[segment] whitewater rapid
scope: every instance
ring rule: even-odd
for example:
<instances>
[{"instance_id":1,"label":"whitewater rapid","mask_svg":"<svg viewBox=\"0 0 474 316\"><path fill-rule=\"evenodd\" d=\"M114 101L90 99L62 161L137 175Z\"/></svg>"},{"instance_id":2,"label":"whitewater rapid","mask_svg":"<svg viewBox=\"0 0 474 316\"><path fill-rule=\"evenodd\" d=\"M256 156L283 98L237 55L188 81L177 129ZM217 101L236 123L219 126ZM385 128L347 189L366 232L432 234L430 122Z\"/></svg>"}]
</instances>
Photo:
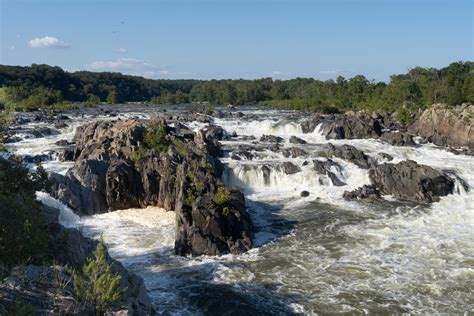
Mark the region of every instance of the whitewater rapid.
<instances>
[{"instance_id":1,"label":"whitewater rapid","mask_svg":"<svg viewBox=\"0 0 474 316\"><path fill-rule=\"evenodd\" d=\"M334 172L347 185L334 187L326 176L316 174L305 161L320 159L314 152L328 142L317 128L314 133L303 134L297 112L249 108L242 111L252 119L223 118L214 120L230 134L236 132L238 139L222 141L226 153L222 161L226 167L223 178L226 184L241 187L245 193L249 212L255 225L255 248L247 253L236 256L185 258L173 255L175 226L173 213L157 208L133 209L79 218L69 209L44 193L39 193L37 197L46 204L61 208L60 222L69 227L77 227L87 236L105 239L112 256L124 263L127 268L143 277L158 313L178 315L215 314L331 314L335 313L364 314L420 313L424 314L455 313L474 313L474 189L467 192L458 181L455 192L430 205L397 202L388 195L383 203L371 204L343 200L342 193L369 183L368 171L341 159L332 159L343 167ZM335 144L351 144L374 158L381 152L390 154L396 162L408 159L440 169L451 169L473 189L474 185L474 157L454 154L430 144L414 148L391 146L376 139L330 141ZM284 147L302 147L310 154L306 157L288 158L267 149L253 152L256 158L236 160L231 155L239 145L254 145L263 134L284 137ZM60 139L72 139L75 128L87 121L103 118L78 117L58 135L32 140L24 140L9 146L12 151L24 155L37 155L57 149L55 142ZM119 117L150 117L154 109L136 109L119 112ZM43 164L47 170L64 173L71 165L54 160ZM290 161L301 168L301 172L289 175L276 167L284 161ZM305 145L289 144L289 136L296 136L308 141ZM267 180L262 171L262 165L272 169ZM202 128L204 123L188 123L192 129ZM257 140L243 140L243 135L256 136ZM304 189L310 193L307 197L299 196Z\"/></svg>"}]
</instances>

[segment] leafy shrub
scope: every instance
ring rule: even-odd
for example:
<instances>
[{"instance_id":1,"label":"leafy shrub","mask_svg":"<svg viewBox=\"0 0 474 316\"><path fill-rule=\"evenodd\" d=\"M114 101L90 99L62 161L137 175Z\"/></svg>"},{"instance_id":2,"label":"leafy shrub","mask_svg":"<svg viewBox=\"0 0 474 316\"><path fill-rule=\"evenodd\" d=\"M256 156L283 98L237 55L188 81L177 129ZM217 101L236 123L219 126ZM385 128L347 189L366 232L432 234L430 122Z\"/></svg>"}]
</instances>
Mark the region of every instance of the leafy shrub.
<instances>
[{"instance_id":1,"label":"leafy shrub","mask_svg":"<svg viewBox=\"0 0 474 316\"><path fill-rule=\"evenodd\" d=\"M413 116L409 109L406 108L406 107L402 107L397 110L397 118L400 122L401 123L407 125L413 123L414 119L413 120Z\"/></svg>"},{"instance_id":2,"label":"leafy shrub","mask_svg":"<svg viewBox=\"0 0 474 316\"><path fill-rule=\"evenodd\" d=\"M85 103L85 107L92 107L100 104L101 102L100 97L96 95L92 94L91 93L88 97L87 101Z\"/></svg>"},{"instance_id":3,"label":"leafy shrub","mask_svg":"<svg viewBox=\"0 0 474 316\"><path fill-rule=\"evenodd\" d=\"M8 128L9 124L13 121L13 116L6 112L0 112L0 131L2 131Z\"/></svg>"},{"instance_id":4,"label":"leafy shrub","mask_svg":"<svg viewBox=\"0 0 474 316\"><path fill-rule=\"evenodd\" d=\"M218 186L217 192L216 193L213 199L214 203L219 206L222 205L223 205L230 201L231 197L229 193L225 187L223 186Z\"/></svg>"},{"instance_id":5,"label":"leafy shrub","mask_svg":"<svg viewBox=\"0 0 474 316\"><path fill-rule=\"evenodd\" d=\"M147 127L143 140L143 144L146 148L150 149L155 150L155 152L159 153L163 152L167 150L169 144L166 138L166 126L159 122L151 125Z\"/></svg>"},{"instance_id":6,"label":"leafy shrub","mask_svg":"<svg viewBox=\"0 0 474 316\"><path fill-rule=\"evenodd\" d=\"M47 173L39 166L36 172L32 172L27 169L19 159L11 159L7 160L0 157L0 265L8 269L17 264L41 264L49 260L46 229L43 216L41 213L41 203L36 200L36 192L47 188L48 184Z\"/></svg>"},{"instance_id":7,"label":"leafy shrub","mask_svg":"<svg viewBox=\"0 0 474 316\"><path fill-rule=\"evenodd\" d=\"M122 299L123 291L120 287L121 277L119 274L113 274L112 267L107 258L107 250L105 244L101 238L94 252L92 258L89 258L82 268L82 271L73 271L73 284L76 295L83 304L91 304L95 306L98 311L102 312L115 305Z\"/></svg>"},{"instance_id":8,"label":"leafy shrub","mask_svg":"<svg viewBox=\"0 0 474 316\"><path fill-rule=\"evenodd\" d=\"M176 151L180 157L184 159L186 156L188 151L187 148L186 143L180 140L176 139L174 139L173 142L174 148L175 146Z\"/></svg>"}]
</instances>

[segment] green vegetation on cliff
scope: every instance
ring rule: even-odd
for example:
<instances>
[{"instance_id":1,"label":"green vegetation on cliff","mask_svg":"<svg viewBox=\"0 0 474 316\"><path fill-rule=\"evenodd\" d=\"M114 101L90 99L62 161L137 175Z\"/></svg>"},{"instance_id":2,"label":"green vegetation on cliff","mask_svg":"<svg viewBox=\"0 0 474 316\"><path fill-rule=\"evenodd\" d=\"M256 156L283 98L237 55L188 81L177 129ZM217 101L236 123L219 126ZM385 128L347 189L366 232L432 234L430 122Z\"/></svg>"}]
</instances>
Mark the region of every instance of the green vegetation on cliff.
<instances>
[{"instance_id":1,"label":"green vegetation on cliff","mask_svg":"<svg viewBox=\"0 0 474 316\"><path fill-rule=\"evenodd\" d=\"M48 182L46 173L40 166L36 172L31 172L22 164L21 160L15 159L11 159L7 160L0 157L0 268L8 270L16 264L41 264L50 259L48 247L48 238L43 217L41 213L41 203L36 200L36 191L43 190L47 187Z\"/></svg>"},{"instance_id":2,"label":"green vegetation on cliff","mask_svg":"<svg viewBox=\"0 0 474 316\"><path fill-rule=\"evenodd\" d=\"M150 102L156 104L175 104L191 102L207 102L218 105L258 103L282 108L318 111L329 113L354 109L396 111L402 106L410 110L427 107L435 103L444 103L450 105L456 105L466 102L474 102L474 62L457 62L441 69L417 67L412 69L407 73L391 76L389 83L371 81L359 74L351 78L339 77L335 80L324 81L308 78L298 78L290 80L273 80L269 78L254 80L155 80L115 73L96 73L83 71L71 73L63 71L61 68L34 64L30 67L10 66L0 65L0 103L0 107L26 110L66 102L87 102L88 106L104 101L111 103L134 102Z\"/></svg>"},{"instance_id":3,"label":"green vegetation on cliff","mask_svg":"<svg viewBox=\"0 0 474 316\"><path fill-rule=\"evenodd\" d=\"M92 257L84 264L81 271L73 271L73 282L75 294L83 304L95 306L98 311L102 312L118 303L122 297L123 291L120 286L121 276L112 272L112 265L107 258L108 254L105 244L102 239L97 245Z\"/></svg>"}]
</instances>

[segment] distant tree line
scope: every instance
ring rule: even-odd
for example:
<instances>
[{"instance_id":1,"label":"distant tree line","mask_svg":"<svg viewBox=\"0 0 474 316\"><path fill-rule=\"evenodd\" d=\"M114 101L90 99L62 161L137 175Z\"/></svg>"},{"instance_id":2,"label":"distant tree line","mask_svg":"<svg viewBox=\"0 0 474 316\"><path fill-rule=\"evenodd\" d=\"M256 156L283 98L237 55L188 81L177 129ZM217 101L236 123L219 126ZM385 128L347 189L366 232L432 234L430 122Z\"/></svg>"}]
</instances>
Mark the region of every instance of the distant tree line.
<instances>
[{"instance_id":1,"label":"distant tree line","mask_svg":"<svg viewBox=\"0 0 474 316\"><path fill-rule=\"evenodd\" d=\"M43 106L59 105L69 102L85 102L89 107L104 101L111 104L130 102L148 102L156 104L176 104L192 102L208 102L215 105L258 103L282 108L329 112L335 112L353 109L396 111L401 108L416 109L426 107L434 103L443 103L454 106L466 102L474 102L474 62L455 62L442 69L416 67L404 74L390 76L390 83L370 81L362 75L346 78L340 76L335 80L320 80L308 78L299 78L288 80L275 80L268 78L253 80L158 80L107 72L98 73L83 71L68 73L58 67L34 64L28 67L0 65L0 107L26 110Z\"/></svg>"}]
</instances>

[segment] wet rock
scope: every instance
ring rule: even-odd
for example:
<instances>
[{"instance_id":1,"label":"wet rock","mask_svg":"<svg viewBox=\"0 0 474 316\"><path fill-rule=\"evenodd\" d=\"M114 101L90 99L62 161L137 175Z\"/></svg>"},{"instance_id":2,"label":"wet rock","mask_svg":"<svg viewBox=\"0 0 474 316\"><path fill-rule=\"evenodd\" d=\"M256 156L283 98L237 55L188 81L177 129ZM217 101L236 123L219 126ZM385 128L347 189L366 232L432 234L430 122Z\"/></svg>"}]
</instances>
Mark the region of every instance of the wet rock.
<instances>
[{"instance_id":1,"label":"wet rock","mask_svg":"<svg viewBox=\"0 0 474 316\"><path fill-rule=\"evenodd\" d=\"M308 153L304 150L296 147L293 147L289 148L284 148L282 151L283 156L287 158L294 158L308 155Z\"/></svg>"},{"instance_id":2,"label":"wet rock","mask_svg":"<svg viewBox=\"0 0 474 316\"><path fill-rule=\"evenodd\" d=\"M365 185L353 191L345 191L343 194L343 198L347 200L363 200L369 202L373 202L381 199L381 195L378 189L373 185Z\"/></svg>"},{"instance_id":3,"label":"wet rock","mask_svg":"<svg viewBox=\"0 0 474 316\"><path fill-rule=\"evenodd\" d=\"M372 163L371 158L366 155L360 150L350 145L335 146L329 142L327 153L330 156L332 156L346 160L354 164L363 169L368 169Z\"/></svg>"},{"instance_id":4,"label":"wet rock","mask_svg":"<svg viewBox=\"0 0 474 316\"><path fill-rule=\"evenodd\" d=\"M55 145L60 146L68 146L72 144L72 143L67 140L63 139L64 140L60 140L55 143Z\"/></svg>"},{"instance_id":5,"label":"wet rock","mask_svg":"<svg viewBox=\"0 0 474 316\"><path fill-rule=\"evenodd\" d=\"M269 150L274 152L278 152L280 150L280 146L276 143L272 144L271 144L266 147Z\"/></svg>"},{"instance_id":6,"label":"wet rock","mask_svg":"<svg viewBox=\"0 0 474 316\"><path fill-rule=\"evenodd\" d=\"M291 136L289 140L290 143L295 144L306 144L308 143L304 140L295 136Z\"/></svg>"},{"instance_id":7,"label":"wet rock","mask_svg":"<svg viewBox=\"0 0 474 316\"><path fill-rule=\"evenodd\" d=\"M40 138L48 136L57 135L60 133L58 131L48 127L37 127L33 129L28 132L35 138Z\"/></svg>"},{"instance_id":8,"label":"wet rock","mask_svg":"<svg viewBox=\"0 0 474 316\"><path fill-rule=\"evenodd\" d=\"M301 197L307 197L311 194L307 191L302 191L300 194Z\"/></svg>"},{"instance_id":9,"label":"wet rock","mask_svg":"<svg viewBox=\"0 0 474 316\"><path fill-rule=\"evenodd\" d=\"M245 141L249 141L257 139L254 137L256 136L250 135L243 135L242 137L241 135L241 139Z\"/></svg>"},{"instance_id":10,"label":"wet rock","mask_svg":"<svg viewBox=\"0 0 474 316\"><path fill-rule=\"evenodd\" d=\"M269 185L270 183L270 179L271 169L270 167L266 165L262 165L261 168L262 174L263 172L264 181L265 185Z\"/></svg>"},{"instance_id":11,"label":"wet rock","mask_svg":"<svg viewBox=\"0 0 474 316\"><path fill-rule=\"evenodd\" d=\"M332 170L334 168L339 173L341 173L341 166L332 160L328 159L324 161L318 160L313 160L313 169L319 174L325 175L328 176L334 186L342 186L347 185L342 181L340 180Z\"/></svg>"},{"instance_id":12,"label":"wet rock","mask_svg":"<svg viewBox=\"0 0 474 316\"><path fill-rule=\"evenodd\" d=\"M379 138L382 140L392 145L393 146L409 146L413 147L417 146L413 139L413 135L410 134L405 132L386 132Z\"/></svg>"},{"instance_id":13,"label":"wet rock","mask_svg":"<svg viewBox=\"0 0 474 316\"><path fill-rule=\"evenodd\" d=\"M68 126L65 122L59 121L61 122L56 122L54 125L55 128L58 129L67 128Z\"/></svg>"},{"instance_id":14,"label":"wet rock","mask_svg":"<svg viewBox=\"0 0 474 316\"><path fill-rule=\"evenodd\" d=\"M206 127L203 129L206 139L211 140L223 140L227 135L223 128L219 126L215 125L211 125L207 127Z\"/></svg>"},{"instance_id":15,"label":"wet rock","mask_svg":"<svg viewBox=\"0 0 474 316\"><path fill-rule=\"evenodd\" d=\"M411 160L407 160L396 164L387 163L377 166L369 171L369 176L371 181L380 192L385 195L391 195L400 200L419 202L432 202L439 201L439 197L454 193L454 180L447 174L434 169L428 166L419 164Z\"/></svg>"},{"instance_id":16,"label":"wet rock","mask_svg":"<svg viewBox=\"0 0 474 316\"><path fill-rule=\"evenodd\" d=\"M246 160L251 160L255 158L255 155L250 152L251 151L243 150L238 150L234 152L233 152L231 156L233 158L231 159L240 160L243 158L248 159Z\"/></svg>"},{"instance_id":17,"label":"wet rock","mask_svg":"<svg viewBox=\"0 0 474 316\"><path fill-rule=\"evenodd\" d=\"M285 162L281 164L281 168L285 174L294 174L300 172L301 172L301 168L297 166L291 162Z\"/></svg>"},{"instance_id":18,"label":"wet rock","mask_svg":"<svg viewBox=\"0 0 474 316\"><path fill-rule=\"evenodd\" d=\"M23 156L23 161L26 163L33 164L37 164L42 162L51 160L51 155L45 154L40 154L42 155L37 155L33 156L27 155Z\"/></svg>"},{"instance_id":19,"label":"wet rock","mask_svg":"<svg viewBox=\"0 0 474 316\"><path fill-rule=\"evenodd\" d=\"M393 160L393 156L390 155L386 153L380 152L382 153L378 153L378 155L381 159L385 159L386 160L391 161Z\"/></svg>"},{"instance_id":20,"label":"wet rock","mask_svg":"<svg viewBox=\"0 0 474 316\"><path fill-rule=\"evenodd\" d=\"M273 135L262 135L260 139L261 142L281 143L282 142L285 140L281 137Z\"/></svg>"}]
</instances>

